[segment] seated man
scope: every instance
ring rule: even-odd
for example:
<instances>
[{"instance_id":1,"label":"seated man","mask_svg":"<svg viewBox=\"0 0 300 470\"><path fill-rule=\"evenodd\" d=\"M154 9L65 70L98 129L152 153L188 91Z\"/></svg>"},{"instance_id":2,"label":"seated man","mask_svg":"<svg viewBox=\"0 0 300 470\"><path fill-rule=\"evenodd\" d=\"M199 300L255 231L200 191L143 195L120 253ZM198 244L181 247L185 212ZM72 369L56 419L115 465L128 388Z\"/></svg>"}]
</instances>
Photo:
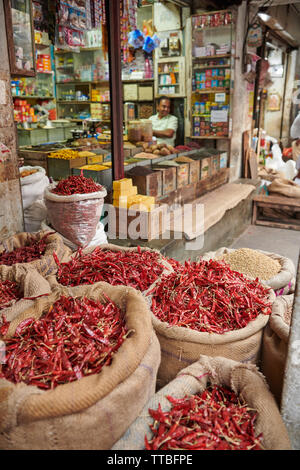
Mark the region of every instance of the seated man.
<instances>
[{"instance_id":1,"label":"seated man","mask_svg":"<svg viewBox=\"0 0 300 470\"><path fill-rule=\"evenodd\" d=\"M174 146L175 144L177 128L178 128L178 118L170 114L171 101L169 97L162 96L159 100L157 108L157 114L150 117L152 123L153 131L153 136L157 138L157 144L163 143Z\"/></svg>"}]
</instances>

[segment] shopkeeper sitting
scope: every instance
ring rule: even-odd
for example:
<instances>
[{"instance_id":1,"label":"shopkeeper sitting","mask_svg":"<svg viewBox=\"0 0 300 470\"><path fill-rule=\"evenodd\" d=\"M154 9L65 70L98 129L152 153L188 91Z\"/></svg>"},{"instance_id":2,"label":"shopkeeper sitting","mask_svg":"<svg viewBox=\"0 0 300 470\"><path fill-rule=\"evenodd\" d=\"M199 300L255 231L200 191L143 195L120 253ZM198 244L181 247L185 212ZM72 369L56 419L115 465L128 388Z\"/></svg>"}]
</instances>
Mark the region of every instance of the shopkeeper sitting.
<instances>
[{"instance_id":1,"label":"shopkeeper sitting","mask_svg":"<svg viewBox=\"0 0 300 470\"><path fill-rule=\"evenodd\" d=\"M170 114L171 102L170 98L163 96L159 98L157 109L157 114L148 118L151 120L153 129L153 136L157 138L157 144L164 143L170 145L175 146L176 134L178 127L178 118L175 116Z\"/></svg>"}]
</instances>

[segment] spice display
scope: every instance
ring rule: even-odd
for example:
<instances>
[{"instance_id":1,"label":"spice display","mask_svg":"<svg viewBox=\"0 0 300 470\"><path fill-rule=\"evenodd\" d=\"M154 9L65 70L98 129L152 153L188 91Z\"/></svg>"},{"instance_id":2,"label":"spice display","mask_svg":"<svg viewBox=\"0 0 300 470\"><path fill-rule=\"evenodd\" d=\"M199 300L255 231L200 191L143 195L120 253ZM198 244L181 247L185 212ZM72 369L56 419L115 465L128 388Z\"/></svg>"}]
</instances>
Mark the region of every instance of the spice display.
<instances>
[{"instance_id":1,"label":"spice display","mask_svg":"<svg viewBox=\"0 0 300 470\"><path fill-rule=\"evenodd\" d=\"M6 341L6 355L0 376L14 383L24 382L28 385L34 385L42 389L53 389L58 385L78 380L85 376L99 373L103 367L111 364L113 355L119 348L129 334L120 310L109 298L105 304L86 298L78 299L62 296L49 309L40 319L28 318L22 321L18 326L13 337Z\"/></svg>"},{"instance_id":2,"label":"spice display","mask_svg":"<svg viewBox=\"0 0 300 470\"><path fill-rule=\"evenodd\" d=\"M21 298L21 295L19 291L18 286L15 282L9 281L10 280L2 281L0 279L0 311L5 308L9 307L14 303Z\"/></svg>"},{"instance_id":3,"label":"spice display","mask_svg":"<svg viewBox=\"0 0 300 470\"><path fill-rule=\"evenodd\" d=\"M33 261L41 258L45 253L47 246L47 238L54 232L49 232L40 239L42 240L36 241L34 237L29 238L26 245L22 247L16 248L12 252L6 251L0 253L0 265L12 266L17 263L29 263Z\"/></svg>"},{"instance_id":4,"label":"spice display","mask_svg":"<svg viewBox=\"0 0 300 470\"><path fill-rule=\"evenodd\" d=\"M254 278L258 278L262 280L268 280L278 274L281 270L281 266L279 262L260 252L247 248L241 248L225 254L221 257L225 262L229 264L232 269Z\"/></svg>"},{"instance_id":5,"label":"spice display","mask_svg":"<svg viewBox=\"0 0 300 470\"><path fill-rule=\"evenodd\" d=\"M263 450L262 442L263 434L256 435L255 426L258 413L254 410L229 388L215 385L209 387L201 393L180 398L175 398L171 396L166 397L172 405L170 412L163 412L159 403L158 410L149 409L149 413L155 423L149 427L154 435L150 442L145 435L145 450Z\"/></svg>"},{"instance_id":6,"label":"spice display","mask_svg":"<svg viewBox=\"0 0 300 470\"><path fill-rule=\"evenodd\" d=\"M87 194L101 191L104 188L100 185L95 183L92 178L87 178L82 175L74 175L67 177L69 178L60 181L57 185L51 192L55 194L63 196L67 196L77 194Z\"/></svg>"},{"instance_id":7,"label":"spice display","mask_svg":"<svg viewBox=\"0 0 300 470\"><path fill-rule=\"evenodd\" d=\"M141 251L140 247L137 247L137 251L114 251L107 249L103 249L97 247L91 253L83 254L79 248L72 260L67 263L60 263L57 259L58 271L57 278L60 283L65 286L77 286L83 284L93 284L97 282L104 281L112 285L124 285L133 287L143 292L147 290L159 277L163 273L164 268L160 262L160 257L159 253L148 251Z\"/></svg>"},{"instance_id":8,"label":"spice display","mask_svg":"<svg viewBox=\"0 0 300 470\"><path fill-rule=\"evenodd\" d=\"M180 270L163 277L159 283L149 293L152 297L152 311L157 318L163 322L167 322L171 326L178 326L188 328L202 332L207 332L220 334L246 327L249 322L253 320L260 314L271 315L271 304L268 299L269 289L264 287L256 280L249 280L242 274L231 270L229 266L224 263L211 260L196 262L185 262L184 267Z\"/></svg>"},{"instance_id":9,"label":"spice display","mask_svg":"<svg viewBox=\"0 0 300 470\"><path fill-rule=\"evenodd\" d=\"M48 157L49 158L61 159L66 160L70 160L75 159L80 157L79 153L80 152L69 149L63 149L56 152L51 153Z\"/></svg>"},{"instance_id":10,"label":"spice display","mask_svg":"<svg viewBox=\"0 0 300 470\"><path fill-rule=\"evenodd\" d=\"M166 156L171 155L177 153L176 149L173 146L162 143L160 144L153 144L145 142L139 142L138 141L137 146L139 146L139 144L143 147L143 151L146 153L163 156ZM136 154L134 158L137 158Z\"/></svg>"}]
</instances>

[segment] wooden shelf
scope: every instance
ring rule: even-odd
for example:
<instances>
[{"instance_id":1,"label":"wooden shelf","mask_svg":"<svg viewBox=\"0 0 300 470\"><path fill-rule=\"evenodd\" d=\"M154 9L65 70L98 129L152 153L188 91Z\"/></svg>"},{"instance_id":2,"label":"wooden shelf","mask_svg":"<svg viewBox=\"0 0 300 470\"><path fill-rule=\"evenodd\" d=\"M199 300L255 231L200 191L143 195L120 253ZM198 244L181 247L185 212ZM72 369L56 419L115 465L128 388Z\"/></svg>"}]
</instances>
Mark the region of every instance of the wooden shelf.
<instances>
[{"instance_id":1,"label":"wooden shelf","mask_svg":"<svg viewBox=\"0 0 300 470\"><path fill-rule=\"evenodd\" d=\"M52 100L57 99L53 96L49 97L43 96L44 97L40 96L24 96L18 95L20 96L15 95L17 96L13 96L13 99L30 99L47 100Z\"/></svg>"},{"instance_id":2,"label":"wooden shelf","mask_svg":"<svg viewBox=\"0 0 300 470\"><path fill-rule=\"evenodd\" d=\"M231 54L225 54L223 55L216 55L206 56L196 57L192 57L192 60L203 60L218 59L227 58L231 57Z\"/></svg>"},{"instance_id":3,"label":"wooden shelf","mask_svg":"<svg viewBox=\"0 0 300 470\"><path fill-rule=\"evenodd\" d=\"M154 78L152 79L145 79L129 80L122 80L122 83L129 84L134 83L132 84L139 83L154 82Z\"/></svg>"},{"instance_id":4,"label":"wooden shelf","mask_svg":"<svg viewBox=\"0 0 300 470\"><path fill-rule=\"evenodd\" d=\"M230 64L226 65L220 64L222 65L217 65L203 66L195 67L194 65L193 69L194 71L197 70L203 70L213 68L211 69L216 68L230 68Z\"/></svg>"},{"instance_id":5,"label":"wooden shelf","mask_svg":"<svg viewBox=\"0 0 300 470\"><path fill-rule=\"evenodd\" d=\"M229 88L231 87L228 87L224 88L219 88L204 90L200 90L192 91L192 94L207 94L214 93L225 92L231 89Z\"/></svg>"},{"instance_id":6,"label":"wooden shelf","mask_svg":"<svg viewBox=\"0 0 300 470\"><path fill-rule=\"evenodd\" d=\"M188 138L197 139L224 139L222 140L226 139L230 139L230 137L228 136L191 136Z\"/></svg>"},{"instance_id":7,"label":"wooden shelf","mask_svg":"<svg viewBox=\"0 0 300 470\"><path fill-rule=\"evenodd\" d=\"M80 48L80 52L86 52L101 51L101 46L97 47L83 48ZM77 53L76 51L72 50L55 50L54 53L57 54L64 54L73 53Z\"/></svg>"},{"instance_id":8,"label":"wooden shelf","mask_svg":"<svg viewBox=\"0 0 300 470\"><path fill-rule=\"evenodd\" d=\"M75 81L60 82L56 82L57 85L65 85L76 84L81 85L98 84L109 84L109 82L108 80L94 81L78 81L73 80Z\"/></svg>"}]
</instances>

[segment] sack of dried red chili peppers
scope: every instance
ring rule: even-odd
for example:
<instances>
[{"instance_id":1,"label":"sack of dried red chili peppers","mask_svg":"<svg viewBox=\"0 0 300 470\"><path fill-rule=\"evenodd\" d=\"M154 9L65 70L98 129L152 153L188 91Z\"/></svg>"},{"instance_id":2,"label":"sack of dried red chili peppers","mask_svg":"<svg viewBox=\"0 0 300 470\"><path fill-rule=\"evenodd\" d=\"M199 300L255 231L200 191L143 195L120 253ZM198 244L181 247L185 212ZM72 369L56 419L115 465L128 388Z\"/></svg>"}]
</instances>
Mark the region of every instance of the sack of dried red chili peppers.
<instances>
[{"instance_id":1,"label":"sack of dried red chili peppers","mask_svg":"<svg viewBox=\"0 0 300 470\"><path fill-rule=\"evenodd\" d=\"M244 364L221 357L212 358L205 356L201 356L198 361L181 371L174 380L154 395L148 402L139 416L122 437L111 449L115 451L126 450L190 450L290 450L290 443L287 431L274 398L270 392L263 376L254 365Z\"/></svg>"},{"instance_id":2,"label":"sack of dried red chili peppers","mask_svg":"<svg viewBox=\"0 0 300 470\"><path fill-rule=\"evenodd\" d=\"M162 359L158 374L158 386L162 387L172 380L181 369L197 360L200 354L211 356L221 356L244 362L256 363L259 359L263 330L269 319L272 309L272 304L275 299L274 292L260 284L257 280L249 280L243 274L232 271L228 265L214 260L195 262L187 262L173 273L162 278L150 292L152 317L153 325L161 345Z\"/></svg>"},{"instance_id":3,"label":"sack of dried red chili peppers","mask_svg":"<svg viewBox=\"0 0 300 470\"><path fill-rule=\"evenodd\" d=\"M72 287L84 284L91 284L102 281L107 282L112 285L122 285L132 287L140 291L145 295L159 282L160 278L173 272L173 268L163 256L157 250L153 250L146 247L122 247L111 244L105 244L97 247L93 247L82 250L80 249L70 257L70 259L64 263L60 263L57 259L58 270L55 276L51 276L48 280L53 289L59 285L68 286Z\"/></svg>"},{"instance_id":4,"label":"sack of dried red chili peppers","mask_svg":"<svg viewBox=\"0 0 300 470\"><path fill-rule=\"evenodd\" d=\"M71 250L65 246L60 236L52 232L46 232L42 231L37 233L28 233L26 232L17 234L3 241L0 245L0 277L7 276L14 266L16 270L21 269L21 275L24 269L34 269L45 277L55 272L57 268L55 261L53 258L53 252L55 252L59 260L63 261L71 254Z\"/></svg>"},{"instance_id":5,"label":"sack of dried red chili peppers","mask_svg":"<svg viewBox=\"0 0 300 470\"><path fill-rule=\"evenodd\" d=\"M200 259L208 260L211 259L223 260L230 265L231 269L238 271L251 278L257 278L267 286L275 291L276 296L290 294L295 291L295 283L296 270L292 260L275 253L246 248L232 249L223 247L214 252L206 252Z\"/></svg>"},{"instance_id":6,"label":"sack of dried red chili peppers","mask_svg":"<svg viewBox=\"0 0 300 470\"><path fill-rule=\"evenodd\" d=\"M269 323L264 330L263 337L262 348L261 369L267 380L271 391L275 397L279 406L281 402L281 397L284 379L284 373L287 356L291 322L293 309L294 295L278 297L273 305L272 312Z\"/></svg>"},{"instance_id":7,"label":"sack of dried red chili peppers","mask_svg":"<svg viewBox=\"0 0 300 470\"><path fill-rule=\"evenodd\" d=\"M32 306L35 299L45 295L49 295L51 291L49 283L34 269L27 270L13 266L11 270L4 275L0 276L0 338L6 335L9 325L9 323L19 316L22 312Z\"/></svg>"},{"instance_id":8,"label":"sack of dried red chili peppers","mask_svg":"<svg viewBox=\"0 0 300 470\"><path fill-rule=\"evenodd\" d=\"M123 434L140 413L148 399L155 393L156 377L160 359L160 347L152 327L149 307L143 295L132 288L111 286L105 282L93 285L58 289L49 296L36 300L34 306L24 312L11 323L4 341L5 347L3 363L0 367L0 394L2 398L0 410L0 449L108 450Z\"/></svg>"},{"instance_id":9,"label":"sack of dried red chili peppers","mask_svg":"<svg viewBox=\"0 0 300 470\"><path fill-rule=\"evenodd\" d=\"M44 196L48 213L47 217L50 224L56 231L78 247L85 247L91 242L95 235L97 227L101 217L104 203L104 199L107 194L106 188L96 183L90 178L86 178L80 175L75 175L63 180L57 184L55 183L46 188Z\"/></svg>"}]
</instances>

